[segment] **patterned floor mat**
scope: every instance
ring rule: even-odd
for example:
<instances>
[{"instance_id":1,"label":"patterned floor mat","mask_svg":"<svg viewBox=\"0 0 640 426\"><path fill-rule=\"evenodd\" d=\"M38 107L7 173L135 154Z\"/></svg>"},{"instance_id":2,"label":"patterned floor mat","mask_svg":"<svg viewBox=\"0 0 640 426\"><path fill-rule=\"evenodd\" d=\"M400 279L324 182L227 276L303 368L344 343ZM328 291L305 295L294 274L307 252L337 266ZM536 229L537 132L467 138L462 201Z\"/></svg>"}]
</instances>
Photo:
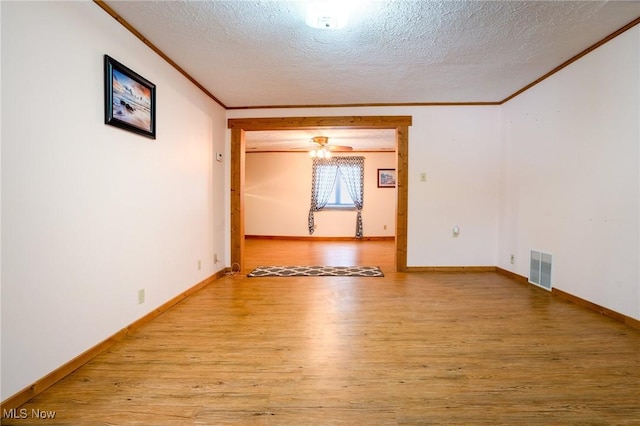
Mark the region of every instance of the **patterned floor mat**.
<instances>
[{"instance_id":1,"label":"patterned floor mat","mask_svg":"<svg viewBox=\"0 0 640 426\"><path fill-rule=\"evenodd\" d=\"M247 275L247 277L257 277L276 276L280 277L303 276L345 276L368 277L383 277L384 275L379 267L367 266L259 266Z\"/></svg>"}]
</instances>

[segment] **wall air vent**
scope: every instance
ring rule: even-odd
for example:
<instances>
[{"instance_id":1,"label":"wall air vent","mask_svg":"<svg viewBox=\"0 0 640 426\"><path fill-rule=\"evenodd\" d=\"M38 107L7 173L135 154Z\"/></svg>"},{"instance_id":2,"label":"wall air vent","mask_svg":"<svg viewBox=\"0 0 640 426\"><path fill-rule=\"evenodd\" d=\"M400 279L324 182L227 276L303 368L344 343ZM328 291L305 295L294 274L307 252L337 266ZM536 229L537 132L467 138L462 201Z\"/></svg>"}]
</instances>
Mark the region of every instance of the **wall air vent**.
<instances>
[{"instance_id":1,"label":"wall air vent","mask_svg":"<svg viewBox=\"0 0 640 426\"><path fill-rule=\"evenodd\" d=\"M552 266L552 255L548 253L540 252L542 251L530 250L530 267L529 282L547 290L551 290L552 286L551 276Z\"/></svg>"}]
</instances>

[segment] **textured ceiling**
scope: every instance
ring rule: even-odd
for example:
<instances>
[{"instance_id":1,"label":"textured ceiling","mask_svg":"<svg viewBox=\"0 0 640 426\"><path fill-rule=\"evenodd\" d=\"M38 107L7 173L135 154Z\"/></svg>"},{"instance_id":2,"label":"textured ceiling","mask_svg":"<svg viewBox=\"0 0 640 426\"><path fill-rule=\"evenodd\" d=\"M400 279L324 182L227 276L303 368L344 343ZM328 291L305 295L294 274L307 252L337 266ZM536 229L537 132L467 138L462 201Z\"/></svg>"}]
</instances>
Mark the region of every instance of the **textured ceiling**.
<instances>
[{"instance_id":1,"label":"textured ceiling","mask_svg":"<svg viewBox=\"0 0 640 426\"><path fill-rule=\"evenodd\" d=\"M337 30L318 30L305 25L305 1L211 1L106 1L107 5L182 68L227 107L290 106L427 103L499 102L640 16L640 1L460 1L342 0L354 6L347 28Z\"/></svg>"},{"instance_id":2,"label":"textured ceiling","mask_svg":"<svg viewBox=\"0 0 640 426\"><path fill-rule=\"evenodd\" d=\"M109 1L104 3L180 67L227 108L274 106L385 105L451 103L498 103L636 19L640 16L640 1L413 1L391 0L341 0L353 8L347 27L339 30L318 30L305 25L306 1L259 0L159 1ZM289 131L285 132L246 132L246 152L281 151L306 145L315 133ZM322 134L330 137L330 143L353 146L355 150L389 150L395 148L395 135L377 131L327 131Z\"/></svg>"}]
</instances>

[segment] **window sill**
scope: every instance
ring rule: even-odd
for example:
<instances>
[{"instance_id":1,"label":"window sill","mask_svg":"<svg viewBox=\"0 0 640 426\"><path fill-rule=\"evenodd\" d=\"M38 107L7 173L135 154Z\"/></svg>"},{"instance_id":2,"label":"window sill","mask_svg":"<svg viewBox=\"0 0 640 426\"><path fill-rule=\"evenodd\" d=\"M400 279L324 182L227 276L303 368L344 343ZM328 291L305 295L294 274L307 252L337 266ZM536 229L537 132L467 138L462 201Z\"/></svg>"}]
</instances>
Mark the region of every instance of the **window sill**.
<instances>
[{"instance_id":1,"label":"window sill","mask_svg":"<svg viewBox=\"0 0 640 426\"><path fill-rule=\"evenodd\" d=\"M346 211L356 211L357 209L353 206L330 205L329 205L327 205L322 209L325 210L331 210Z\"/></svg>"}]
</instances>

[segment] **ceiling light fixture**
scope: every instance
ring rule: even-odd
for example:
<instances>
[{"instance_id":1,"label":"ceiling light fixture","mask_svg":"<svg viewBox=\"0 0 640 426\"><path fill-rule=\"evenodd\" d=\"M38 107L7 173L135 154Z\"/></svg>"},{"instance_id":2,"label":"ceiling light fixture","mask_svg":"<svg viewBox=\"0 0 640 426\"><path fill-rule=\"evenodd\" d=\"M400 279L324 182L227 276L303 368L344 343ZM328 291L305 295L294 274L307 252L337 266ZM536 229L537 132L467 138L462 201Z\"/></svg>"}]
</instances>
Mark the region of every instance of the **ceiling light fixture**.
<instances>
[{"instance_id":1,"label":"ceiling light fixture","mask_svg":"<svg viewBox=\"0 0 640 426\"><path fill-rule=\"evenodd\" d=\"M309 151L309 155L313 158L329 158L331 157L331 153L327 148L323 147L322 148Z\"/></svg>"},{"instance_id":2,"label":"ceiling light fixture","mask_svg":"<svg viewBox=\"0 0 640 426\"><path fill-rule=\"evenodd\" d=\"M309 155L313 158L331 158L332 154L331 150L332 151L353 151L353 148L351 146L341 145L333 145L328 143L329 137L325 136L315 136L309 141L318 145L310 150L309 151Z\"/></svg>"},{"instance_id":3,"label":"ceiling light fixture","mask_svg":"<svg viewBox=\"0 0 640 426\"><path fill-rule=\"evenodd\" d=\"M347 24L348 10L345 5L345 1L312 1L308 2L307 7L306 24L313 28L326 29L338 29L342 28Z\"/></svg>"},{"instance_id":4,"label":"ceiling light fixture","mask_svg":"<svg viewBox=\"0 0 640 426\"><path fill-rule=\"evenodd\" d=\"M329 137L323 136L316 136L311 139L312 142L317 144L320 146L317 148L309 150L309 155L313 158L331 158L331 152L327 146Z\"/></svg>"}]
</instances>

